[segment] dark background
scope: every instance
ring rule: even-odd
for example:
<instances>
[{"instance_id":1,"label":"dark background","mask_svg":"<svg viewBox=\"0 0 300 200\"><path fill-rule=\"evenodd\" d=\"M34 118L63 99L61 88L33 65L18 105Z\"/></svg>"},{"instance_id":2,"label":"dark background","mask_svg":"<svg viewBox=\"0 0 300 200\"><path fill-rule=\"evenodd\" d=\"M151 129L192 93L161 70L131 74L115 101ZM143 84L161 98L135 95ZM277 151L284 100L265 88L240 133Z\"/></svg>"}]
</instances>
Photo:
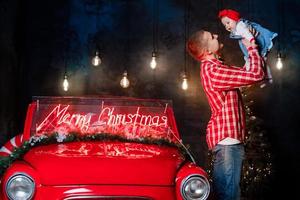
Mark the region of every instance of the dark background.
<instances>
[{"instance_id":1,"label":"dark background","mask_svg":"<svg viewBox=\"0 0 300 200\"><path fill-rule=\"evenodd\" d=\"M300 0L243 0L191 0L188 7L185 0L160 0L158 5L151 0L5 0L0 0L0 92L1 96L0 117L0 144L3 144L16 134L22 132L27 106L33 96L49 95L50 96L110 95L168 99L172 99L178 126L184 142L190 147L199 165L203 166L207 165L207 147L205 141L205 128L210 116L209 106L200 84L199 65L188 56L185 64L184 42L186 36L201 28L217 33L224 44L223 55L226 62L238 66L244 63L237 42L229 39L228 34L221 25L217 17L218 10L222 8L231 8L239 10L243 17L261 24L280 34L268 58L268 62L272 69L274 82L262 89L258 87L251 93L254 103L253 112L264 121L266 135L271 145L274 165L272 189L274 199L296 193L299 175L299 140L298 133L300 57L299 53L300 43ZM154 72L149 68L153 46L153 39L157 43L158 59L158 67ZM180 76L185 67L188 74L190 87L185 93L180 87ZM96 48L99 48L103 63L98 67L92 67L90 60ZM131 87L123 90L119 84L124 69L128 70ZM275 67L276 54L279 48L284 56L284 68L279 72ZM69 92L64 92L61 87L65 70L69 76L70 88ZM292 180L297 182L292 184Z\"/></svg>"}]
</instances>

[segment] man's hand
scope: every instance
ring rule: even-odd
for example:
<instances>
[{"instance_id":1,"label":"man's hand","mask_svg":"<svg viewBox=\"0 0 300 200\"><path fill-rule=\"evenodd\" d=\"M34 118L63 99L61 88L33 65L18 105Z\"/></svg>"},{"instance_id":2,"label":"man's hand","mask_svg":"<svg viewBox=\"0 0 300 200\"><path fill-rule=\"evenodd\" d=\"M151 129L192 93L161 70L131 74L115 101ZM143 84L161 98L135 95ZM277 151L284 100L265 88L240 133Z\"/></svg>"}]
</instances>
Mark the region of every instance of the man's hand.
<instances>
[{"instance_id":1,"label":"man's hand","mask_svg":"<svg viewBox=\"0 0 300 200\"><path fill-rule=\"evenodd\" d=\"M250 41L246 39L242 39L242 42L248 50L249 47L257 47L257 46L254 42L250 42Z\"/></svg>"}]
</instances>

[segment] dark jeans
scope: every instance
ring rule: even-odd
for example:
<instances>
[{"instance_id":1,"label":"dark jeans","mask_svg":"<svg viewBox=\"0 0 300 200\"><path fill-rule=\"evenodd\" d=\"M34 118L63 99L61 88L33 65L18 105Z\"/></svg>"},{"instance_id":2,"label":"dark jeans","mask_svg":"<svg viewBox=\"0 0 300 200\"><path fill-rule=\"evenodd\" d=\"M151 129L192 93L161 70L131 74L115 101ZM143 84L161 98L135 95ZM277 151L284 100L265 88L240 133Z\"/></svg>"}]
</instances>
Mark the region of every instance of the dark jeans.
<instances>
[{"instance_id":1,"label":"dark jeans","mask_svg":"<svg viewBox=\"0 0 300 200\"><path fill-rule=\"evenodd\" d=\"M242 165L242 160L243 162L245 151L244 153L244 148L243 144L236 144L234 145L216 145L213 150L214 155L213 174L213 190L218 200L240 200L240 181Z\"/></svg>"}]
</instances>

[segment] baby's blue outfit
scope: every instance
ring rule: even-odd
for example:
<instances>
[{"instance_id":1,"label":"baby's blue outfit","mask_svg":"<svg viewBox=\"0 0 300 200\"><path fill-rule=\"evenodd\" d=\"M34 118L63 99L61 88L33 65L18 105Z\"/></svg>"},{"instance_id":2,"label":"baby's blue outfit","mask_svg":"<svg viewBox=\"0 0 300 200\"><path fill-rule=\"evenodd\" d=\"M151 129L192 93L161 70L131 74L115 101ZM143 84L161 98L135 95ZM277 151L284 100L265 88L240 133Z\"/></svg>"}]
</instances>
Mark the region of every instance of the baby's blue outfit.
<instances>
[{"instance_id":1,"label":"baby's blue outfit","mask_svg":"<svg viewBox=\"0 0 300 200\"><path fill-rule=\"evenodd\" d=\"M269 30L254 22L249 21L244 19L239 19L241 20L246 24L250 25L251 26L259 33L257 37L255 39L257 45L258 43L259 52L262 57L266 57L267 54L273 46L273 42L272 41L278 34ZM230 36L230 38L234 39L238 39L239 45L244 55L244 58L246 62L246 66L247 65L248 57L248 53L247 49L242 42L242 36L231 33ZM270 67L266 66L267 72L267 76L268 78L270 83L272 83L272 76L271 72Z\"/></svg>"},{"instance_id":2,"label":"baby's blue outfit","mask_svg":"<svg viewBox=\"0 0 300 200\"><path fill-rule=\"evenodd\" d=\"M259 33L257 37L255 38L256 42L258 45L259 51L261 56L265 57L270 50L273 46L273 42L272 41L278 34L271 31L254 22L249 21L244 19L239 19L241 20L245 23L250 25ZM239 43L239 45L245 57L248 58L248 53L247 48L243 45L242 40L242 36L238 35L234 35L232 32L230 35L230 38L234 39L238 39Z\"/></svg>"}]
</instances>

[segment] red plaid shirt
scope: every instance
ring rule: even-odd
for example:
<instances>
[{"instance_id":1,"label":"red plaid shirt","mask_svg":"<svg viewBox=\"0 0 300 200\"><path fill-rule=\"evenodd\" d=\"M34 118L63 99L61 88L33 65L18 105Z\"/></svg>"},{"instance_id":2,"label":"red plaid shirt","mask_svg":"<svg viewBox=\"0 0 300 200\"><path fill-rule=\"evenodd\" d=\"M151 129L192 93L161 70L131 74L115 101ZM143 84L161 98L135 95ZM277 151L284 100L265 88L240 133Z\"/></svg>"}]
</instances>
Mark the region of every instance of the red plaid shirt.
<instances>
[{"instance_id":1,"label":"red plaid shirt","mask_svg":"<svg viewBox=\"0 0 300 200\"><path fill-rule=\"evenodd\" d=\"M248 49L249 57L250 70L246 72L246 67L240 68L225 65L220 61L216 59L212 60L203 60L201 63L201 71L200 73L202 85L208 99L211 110L211 117L207 127L207 133L206 138L209 149L211 149L219 142L227 137L233 138L243 142L245 135L245 118L243 105L239 87L248 85L261 80L264 78L264 73L262 67L263 61L258 52L257 49L251 47Z\"/></svg>"}]
</instances>

